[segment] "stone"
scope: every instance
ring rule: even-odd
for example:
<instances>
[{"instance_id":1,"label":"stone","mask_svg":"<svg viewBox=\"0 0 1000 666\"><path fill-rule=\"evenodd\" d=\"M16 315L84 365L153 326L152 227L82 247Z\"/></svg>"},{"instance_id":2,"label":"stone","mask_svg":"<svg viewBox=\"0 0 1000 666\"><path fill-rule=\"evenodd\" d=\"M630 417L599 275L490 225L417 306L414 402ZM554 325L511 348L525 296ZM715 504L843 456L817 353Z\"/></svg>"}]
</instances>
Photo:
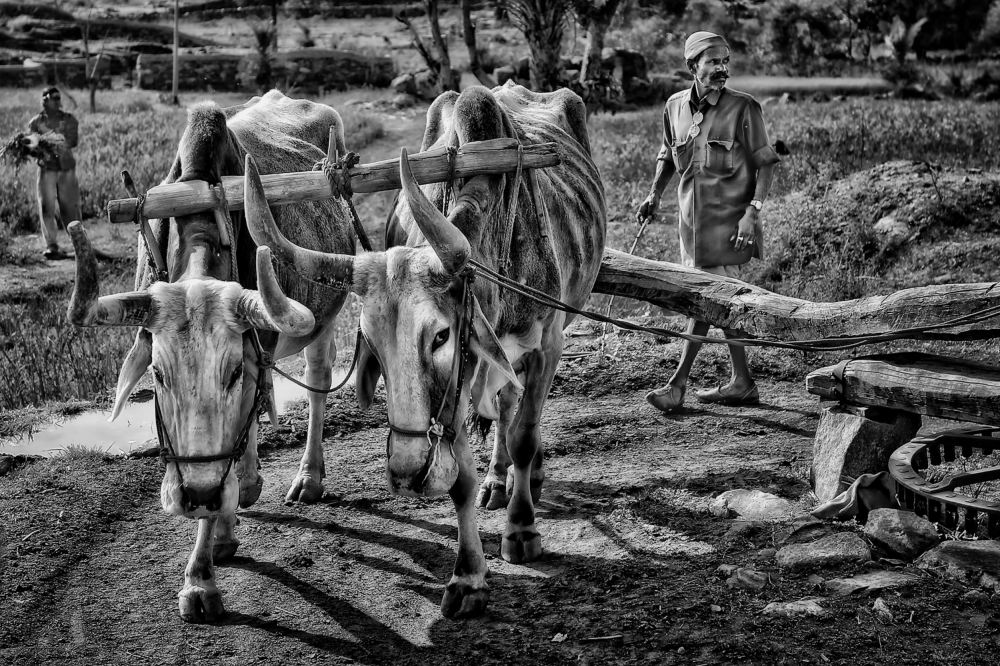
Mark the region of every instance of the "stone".
<instances>
[{"instance_id":1,"label":"stone","mask_svg":"<svg viewBox=\"0 0 1000 666\"><path fill-rule=\"evenodd\" d=\"M887 469L890 456L898 448L912 439L920 428L920 416L906 412L882 409L849 410L839 405L822 408L815 438L811 474L811 482L814 493L822 501L831 500L848 488L849 484L843 482L843 477L856 478L864 474L881 472Z\"/></svg>"},{"instance_id":2,"label":"stone","mask_svg":"<svg viewBox=\"0 0 1000 666\"><path fill-rule=\"evenodd\" d=\"M940 576L952 579L970 585L974 585L1000 592L1000 541L947 541L921 555L915 562L918 567Z\"/></svg>"},{"instance_id":3,"label":"stone","mask_svg":"<svg viewBox=\"0 0 1000 666\"><path fill-rule=\"evenodd\" d=\"M855 533L845 532L823 538L807 544L792 544L779 550L776 557L778 567L783 569L798 570L827 566L834 566L847 563L857 563L869 561L871 557L868 544Z\"/></svg>"},{"instance_id":4,"label":"stone","mask_svg":"<svg viewBox=\"0 0 1000 666\"><path fill-rule=\"evenodd\" d=\"M817 540L838 533L832 525L814 520L800 524L781 540L780 545L785 546L795 544L809 543Z\"/></svg>"},{"instance_id":5,"label":"stone","mask_svg":"<svg viewBox=\"0 0 1000 666\"><path fill-rule=\"evenodd\" d=\"M835 596L847 596L851 595L868 596L883 590L907 586L915 583L919 580L917 576L900 572L884 571L877 571L848 578L841 578L825 581L825 588Z\"/></svg>"},{"instance_id":6,"label":"stone","mask_svg":"<svg viewBox=\"0 0 1000 666\"><path fill-rule=\"evenodd\" d=\"M494 72L498 85L502 86L509 80L517 79L517 73L514 67L509 65L499 67L495 68Z\"/></svg>"},{"instance_id":7,"label":"stone","mask_svg":"<svg viewBox=\"0 0 1000 666\"><path fill-rule=\"evenodd\" d=\"M873 230L884 245L895 247L906 241L910 235L910 225L904 220L900 220L893 216L885 216L875 223Z\"/></svg>"},{"instance_id":8,"label":"stone","mask_svg":"<svg viewBox=\"0 0 1000 666\"><path fill-rule=\"evenodd\" d=\"M883 624L891 624L894 620L894 616L887 603L882 597L876 599L873 605L873 612L876 618Z\"/></svg>"},{"instance_id":9,"label":"stone","mask_svg":"<svg viewBox=\"0 0 1000 666\"><path fill-rule=\"evenodd\" d=\"M762 615L780 617L823 616L829 613L827 610L818 604L819 598L805 598L801 600L793 602L773 602L767 605L762 611Z\"/></svg>"},{"instance_id":10,"label":"stone","mask_svg":"<svg viewBox=\"0 0 1000 666\"><path fill-rule=\"evenodd\" d=\"M393 79L390 85L394 92L401 94L415 95L417 91L414 74L410 73L404 73Z\"/></svg>"},{"instance_id":11,"label":"stone","mask_svg":"<svg viewBox=\"0 0 1000 666\"><path fill-rule=\"evenodd\" d=\"M890 554L912 560L937 545L940 540L938 533L933 524L911 512L888 508L882 508L871 511L864 528L865 535L876 545Z\"/></svg>"},{"instance_id":12,"label":"stone","mask_svg":"<svg viewBox=\"0 0 1000 666\"><path fill-rule=\"evenodd\" d=\"M756 591L763 589L769 581L768 574L751 569L745 568L739 568L734 571L732 576L726 582L727 586L733 589L742 589Z\"/></svg>"},{"instance_id":13,"label":"stone","mask_svg":"<svg viewBox=\"0 0 1000 666\"><path fill-rule=\"evenodd\" d=\"M776 556L777 550L774 548L765 548L758 551L757 559L764 562L769 562L774 560Z\"/></svg>"},{"instance_id":14,"label":"stone","mask_svg":"<svg viewBox=\"0 0 1000 666\"><path fill-rule=\"evenodd\" d=\"M394 107L400 109L413 107L419 101L415 95L404 93L400 93L393 96L391 102Z\"/></svg>"},{"instance_id":15,"label":"stone","mask_svg":"<svg viewBox=\"0 0 1000 666\"><path fill-rule=\"evenodd\" d=\"M723 493L716 498L710 506L710 512L714 515L722 517L734 515L747 520L755 520L762 521L787 519L794 509L791 503L774 495L751 489L735 489Z\"/></svg>"},{"instance_id":16,"label":"stone","mask_svg":"<svg viewBox=\"0 0 1000 666\"><path fill-rule=\"evenodd\" d=\"M716 573L727 576L733 573L739 569L739 567L735 565L727 564L722 564L717 568Z\"/></svg>"}]
</instances>

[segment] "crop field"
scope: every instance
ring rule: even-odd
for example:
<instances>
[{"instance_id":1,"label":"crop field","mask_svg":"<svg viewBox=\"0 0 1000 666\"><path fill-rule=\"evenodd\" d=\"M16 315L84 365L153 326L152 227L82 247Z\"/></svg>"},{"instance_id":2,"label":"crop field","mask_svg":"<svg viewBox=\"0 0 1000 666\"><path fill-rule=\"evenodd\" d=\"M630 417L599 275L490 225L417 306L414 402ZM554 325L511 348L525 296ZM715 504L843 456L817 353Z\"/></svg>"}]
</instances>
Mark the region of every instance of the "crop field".
<instances>
[{"instance_id":1,"label":"crop field","mask_svg":"<svg viewBox=\"0 0 1000 666\"><path fill-rule=\"evenodd\" d=\"M959 261L967 250L951 248L952 261L936 275L907 270L890 281L891 268L905 253L873 252L872 213L879 213L878 192L869 192L868 207L844 209L839 203L837 183L851 182L864 190L871 170L893 160L911 160L926 169L921 191L932 191L950 169L991 171L1000 167L1000 104L951 101L944 103L856 98L823 103L762 100L772 140L787 147L765 214L768 242L764 261L751 262L748 279L782 294L818 300L841 300L924 284L946 272L949 283L1000 279L993 262ZM64 325L64 310L71 285L66 284L39 295L0 298L0 352L7 371L0 380L0 409L50 401L101 397L114 382L118 362L132 341L128 331L78 331ZM124 196L119 173L127 168L142 189L159 183L171 162L186 119L184 110L163 105L149 92L101 92L96 114L85 109L85 92L70 91L67 107L79 117L82 141L77 153L84 219L101 218L106 201ZM609 246L628 250L638 229L633 212L647 193L660 138L660 109L651 108L634 112L592 115L589 120L594 156L604 178L609 212ZM365 162L394 156L402 144L415 151L423 128L420 110L403 116L362 109L365 102L387 97L385 92L360 91L327 96L321 100L337 108L345 121L348 148L362 151ZM26 262L25 253L12 250L11 239L35 231L34 167L0 167L0 265ZM985 209L998 192L995 176L978 189L958 186L934 197L920 213L945 226L1000 229L996 216L973 220L968 207ZM636 250L640 255L669 261L677 258L673 185L666 192L658 220L648 227ZM38 91L5 91L0 114L0 136L6 137L24 126L38 108ZM359 210L373 238L379 239L390 196L358 197ZM104 291L131 288L133 265L130 257L104 266ZM615 314L633 317L661 316L646 304L615 301ZM215 99L221 106L243 102L244 96L229 94ZM344 318L342 339L348 340L354 324ZM607 298L595 297L592 305L603 308ZM998 248L978 244L979 252L991 252ZM183 101L187 105L203 97L191 96ZM111 234L130 234L129 228Z\"/></svg>"}]
</instances>

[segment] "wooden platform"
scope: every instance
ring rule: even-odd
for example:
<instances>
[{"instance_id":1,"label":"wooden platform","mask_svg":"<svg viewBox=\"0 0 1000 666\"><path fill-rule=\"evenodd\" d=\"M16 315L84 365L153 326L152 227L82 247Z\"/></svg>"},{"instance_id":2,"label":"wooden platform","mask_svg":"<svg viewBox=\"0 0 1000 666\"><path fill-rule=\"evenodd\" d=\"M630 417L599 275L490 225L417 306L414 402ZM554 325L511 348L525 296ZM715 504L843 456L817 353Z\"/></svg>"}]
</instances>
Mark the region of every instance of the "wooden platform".
<instances>
[{"instance_id":1,"label":"wooden platform","mask_svg":"<svg viewBox=\"0 0 1000 666\"><path fill-rule=\"evenodd\" d=\"M805 382L810 393L851 405L884 407L924 415L990 425L1000 425L1000 368L962 359L919 353L900 353L852 359L843 367L842 382L835 377L835 366L824 367L809 374Z\"/></svg>"}]
</instances>

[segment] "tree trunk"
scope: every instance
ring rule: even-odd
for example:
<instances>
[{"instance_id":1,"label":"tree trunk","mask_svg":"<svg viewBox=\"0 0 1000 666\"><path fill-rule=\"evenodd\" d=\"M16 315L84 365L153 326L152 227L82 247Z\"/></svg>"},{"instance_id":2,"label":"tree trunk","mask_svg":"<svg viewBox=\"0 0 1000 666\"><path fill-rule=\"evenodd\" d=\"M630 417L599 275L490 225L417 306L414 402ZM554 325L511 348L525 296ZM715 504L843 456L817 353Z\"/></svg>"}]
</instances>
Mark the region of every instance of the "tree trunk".
<instances>
[{"instance_id":1,"label":"tree trunk","mask_svg":"<svg viewBox=\"0 0 1000 666\"><path fill-rule=\"evenodd\" d=\"M414 46L425 62L429 70L437 76L440 76L441 65L438 61L424 44L415 28L409 18L401 13L397 13L396 20L404 24L408 28Z\"/></svg>"},{"instance_id":2,"label":"tree trunk","mask_svg":"<svg viewBox=\"0 0 1000 666\"><path fill-rule=\"evenodd\" d=\"M438 0L423 0L430 25L433 40L437 51L440 68L438 74L439 91L458 90L458 83L452 71L448 46L441 33L439 21Z\"/></svg>"},{"instance_id":3,"label":"tree trunk","mask_svg":"<svg viewBox=\"0 0 1000 666\"><path fill-rule=\"evenodd\" d=\"M478 53L475 34L475 26L471 17L471 0L461 0L461 9L463 17L463 36L469 53L470 63L470 69L482 85L492 88L496 85L496 81L484 71Z\"/></svg>"},{"instance_id":4,"label":"tree trunk","mask_svg":"<svg viewBox=\"0 0 1000 666\"><path fill-rule=\"evenodd\" d=\"M531 53L531 73L532 89L544 92L558 89L560 82L559 76L561 67L560 56L564 28L571 9L571 0L505 0L504 4L507 8L510 17L524 35Z\"/></svg>"},{"instance_id":5,"label":"tree trunk","mask_svg":"<svg viewBox=\"0 0 1000 666\"><path fill-rule=\"evenodd\" d=\"M604 45L605 35L622 0L607 0L600 10L590 13L587 19L587 37L586 48L581 66L579 79L581 83L589 79L600 78L602 55Z\"/></svg>"}]
</instances>

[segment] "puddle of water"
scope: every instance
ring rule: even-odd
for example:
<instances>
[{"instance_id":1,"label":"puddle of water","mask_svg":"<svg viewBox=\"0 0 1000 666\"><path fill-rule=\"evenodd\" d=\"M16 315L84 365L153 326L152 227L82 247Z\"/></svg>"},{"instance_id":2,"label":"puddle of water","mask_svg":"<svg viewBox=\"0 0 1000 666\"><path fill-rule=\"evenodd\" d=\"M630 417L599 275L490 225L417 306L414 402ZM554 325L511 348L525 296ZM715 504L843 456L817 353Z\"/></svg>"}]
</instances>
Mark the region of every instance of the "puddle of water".
<instances>
[{"instance_id":1,"label":"puddle of water","mask_svg":"<svg viewBox=\"0 0 1000 666\"><path fill-rule=\"evenodd\" d=\"M0 438L0 453L15 455L32 455L51 456L71 446L80 446L113 454L127 453L152 445L156 437L153 400L140 403L129 403L114 422L109 423L110 410L88 412L48 424L35 431L31 437ZM281 376L274 376L275 399L279 415L286 413L288 403L304 399L308 391ZM334 385L343 380L344 370L334 371Z\"/></svg>"}]
</instances>

